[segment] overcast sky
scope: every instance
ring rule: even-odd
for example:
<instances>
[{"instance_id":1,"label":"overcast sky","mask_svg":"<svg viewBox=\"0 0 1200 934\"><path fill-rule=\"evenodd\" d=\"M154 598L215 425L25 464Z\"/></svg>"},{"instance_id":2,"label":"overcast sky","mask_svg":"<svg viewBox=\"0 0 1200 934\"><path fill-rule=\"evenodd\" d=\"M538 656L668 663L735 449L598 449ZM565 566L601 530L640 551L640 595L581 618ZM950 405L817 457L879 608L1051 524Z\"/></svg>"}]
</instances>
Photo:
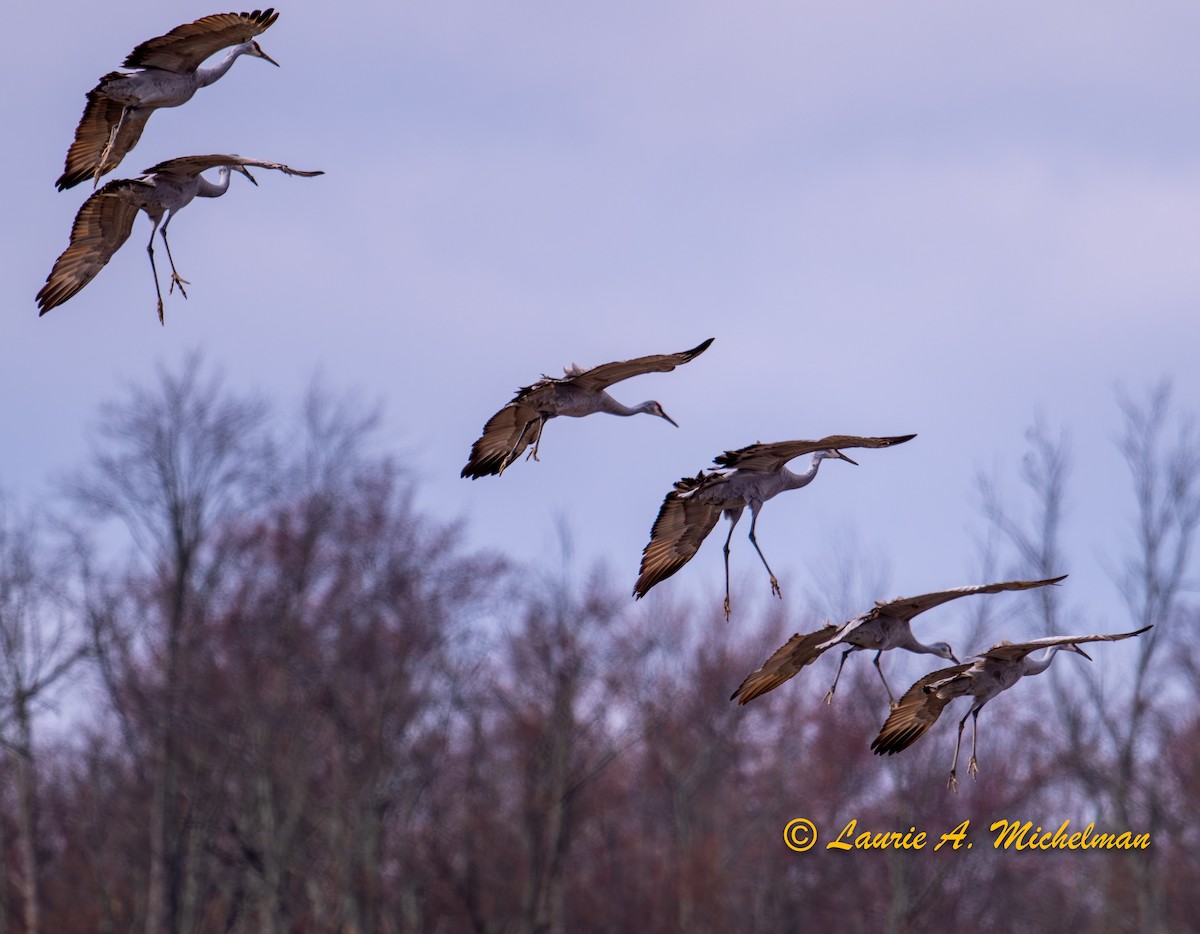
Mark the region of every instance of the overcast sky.
<instances>
[{"instance_id":1,"label":"overcast sky","mask_svg":"<svg viewBox=\"0 0 1200 934\"><path fill-rule=\"evenodd\" d=\"M156 322L143 215L128 243L84 291L39 320L34 301L88 189L53 190L88 90L139 42L224 7L189 3L66 1L52 8L19 3L7 12L9 89L0 103L9 143L0 148L7 202L1 223L0 486L29 501L47 495L50 477L81 462L96 404L198 349L238 387L294 399L314 373L385 405L384 441L420 479L421 506L444 518L468 517L472 542L558 565L555 523L567 521L580 559L604 558L629 587L663 494L728 447L835 433L920 435L895 451L861 451L860 467L830 461L811 487L767 505L757 535L797 614L835 549L854 547L891 568L883 598L978 582L976 474L999 468L1014 491L1025 431L1037 414L1072 433L1075 465L1068 518L1071 595L1094 609L1094 628L1124 623L1102 565L1124 554L1132 509L1125 466L1114 448L1117 382L1135 395L1167 376L1181 404L1199 407L1200 11L1193 3L482 3L288 3L260 42L282 67L247 58L182 108L158 111L113 179L176 156L225 151L327 173L312 180L259 171L259 188L236 176L226 197L194 202L171 227L173 251L191 299L167 298L165 328ZM619 384L612 393L627 404L657 398L681 428L650 417L560 419L547 426L541 463L518 463L500 479L462 480L458 474L483 423L519 386L562 367L686 349L711 336L715 344L688 367ZM657 591L720 596L722 525L694 561ZM733 544L734 579L766 594L766 576L746 539L748 517Z\"/></svg>"}]
</instances>

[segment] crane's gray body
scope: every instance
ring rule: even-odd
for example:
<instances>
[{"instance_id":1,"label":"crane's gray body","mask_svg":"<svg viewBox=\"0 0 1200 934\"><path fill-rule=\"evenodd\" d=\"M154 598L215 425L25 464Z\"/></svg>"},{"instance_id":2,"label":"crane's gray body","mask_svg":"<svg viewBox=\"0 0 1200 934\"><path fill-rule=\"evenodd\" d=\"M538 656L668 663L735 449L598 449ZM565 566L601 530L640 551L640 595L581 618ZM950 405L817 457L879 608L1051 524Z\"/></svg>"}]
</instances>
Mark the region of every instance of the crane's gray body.
<instances>
[{"instance_id":1,"label":"crane's gray body","mask_svg":"<svg viewBox=\"0 0 1200 934\"><path fill-rule=\"evenodd\" d=\"M978 772L976 754L978 714L989 701L1018 682L1023 677L1039 674L1047 669L1059 651L1070 651L1091 659L1078 643L1122 640L1141 635L1153 626L1148 626L1133 632L1116 634L1095 634L1083 636L1055 636L1019 643L1001 642L960 665L928 674L910 687L888 717L870 748L878 755L890 755L900 752L916 741L937 721L946 705L957 698L969 696L975 700L959 722L954 756L948 786L957 790L956 773L962 734L967 718L971 716L973 724L972 749L967 772L974 777ZM1039 649L1047 650L1035 659L1033 653Z\"/></svg>"},{"instance_id":2,"label":"crane's gray body","mask_svg":"<svg viewBox=\"0 0 1200 934\"><path fill-rule=\"evenodd\" d=\"M172 269L171 289L178 285L185 298L183 288L187 283L178 274L170 251L167 229L173 216L197 197L216 198L228 191L232 171L237 171L257 185L247 166L277 170L289 175L311 176L323 174L319 171L295 170L283 164L257 161L234 155L214 154L182 157L160 163L150 168L139 178L113 180L89 197L80 208L73 225L70 245L57 260L37 298L41 315L68 300L93 279L129 237L138 212L143 211L151 218L153 225L147 246L158 300L158 318L163 322L163 305L154 258L153 241L155 231L160 231ZM209 169L218 169L218 181L210 182L200 174Z\"/></svg>"},{"instance_id":3,"label":"crane's gray body","mask_svg":"<svg viewBox=\"0 0 1200 934\"><path fill-rule=\"evenodd\" d=\"M177 72L156 68L147 68L127 73L113 72L100 79L97 89L104 97L124 105L128 112L179 106L189 101L199 89L212 84L225 75L239 56L246 54L255 54L256 43L252 41L232 47L213 65L198 68L194 71Z\"/></svg>"}]
</instances>

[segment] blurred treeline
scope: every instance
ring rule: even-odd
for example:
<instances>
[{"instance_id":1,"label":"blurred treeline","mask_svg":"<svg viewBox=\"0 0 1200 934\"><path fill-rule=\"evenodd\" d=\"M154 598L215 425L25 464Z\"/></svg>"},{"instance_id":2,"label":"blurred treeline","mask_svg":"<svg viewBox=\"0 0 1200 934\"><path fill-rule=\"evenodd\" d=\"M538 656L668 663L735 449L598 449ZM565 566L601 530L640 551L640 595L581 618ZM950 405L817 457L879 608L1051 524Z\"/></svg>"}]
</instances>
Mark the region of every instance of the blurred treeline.
<instances>
[{"instance_id":1,"label":"blurred treeline","mask_svg":"<svg viewBox=\"0 0 1200 934\"><path fill-rule=\"evenodd\" d=\"M887 707L867 653L850 658L835 704L824 706L836 652L748 708L729 703L730 691L793 631L821 625L801 594L725 623L715 590L689 603L694 587L666 587L634 605L625 578L576 568L565 553L534 569L468 549L465 529L427 516L406 473L374 448L373 417L356 399L312 389L297 420L233 391L195 362L100 409L91 459L59 482L60 498L40 511L0 502L0 854L0 932L643 932L984 930L1176 931L1200 927L1200 669L1192 652L1198 613L1187 592L1200 513L1200 442L1164 387L1121 403L1124 430L1114 454L1128 461L1136 508L1126 556L1111 571L1125 599L1102 625L1073 611L1069 586L944 610L961 618L936 627L962 656L1000 637L1155 628L1144 638L1094 650L1095 664L1070 656L992 703L980 718L980 777L954 796L945 788L959 705L921 743L894 759L873 758L868 748ZM1071 473L1069 439L1040 424L1030 431L1020 494L1007 502L995 477L980 484L990 579L1070 572L1059 536ZM1152 834L1151 848L1136 852L994 852L987 826L1000 818ZM852 817L862 831L925 829L933 838L970 819L972 850L839 852L824 847ZM884 661L898 690L942 661L893 653ZM822 832L816 849L798 854L783 846L784 824L807 816ZM869 574L847 549L845 580ZM951 571L944 586L982 582Z\"/></svg>"}]
</instances>

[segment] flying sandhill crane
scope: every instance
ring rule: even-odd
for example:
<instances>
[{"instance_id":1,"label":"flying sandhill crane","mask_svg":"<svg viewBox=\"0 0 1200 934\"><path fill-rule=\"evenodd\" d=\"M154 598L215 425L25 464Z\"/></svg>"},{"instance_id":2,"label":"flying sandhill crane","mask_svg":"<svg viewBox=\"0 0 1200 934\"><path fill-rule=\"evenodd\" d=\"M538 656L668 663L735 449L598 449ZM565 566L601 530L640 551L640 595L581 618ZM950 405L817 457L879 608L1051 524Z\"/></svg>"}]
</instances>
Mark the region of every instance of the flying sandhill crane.
<instances>
[{"instance_id":1,"label":"flying sandhill crane","mask_svg":"<svg viewBox=\"0 0 1200 934\"><path fill-rule=\"evenodd\" d=\"M1065 575L1051 579L1032 581L1013 581L961 587L910 598L898 598L889 602L877 601L873 608L840 626L830 625L811 633L795 635L743 681L730 698L744 704L784 683L829 649L839 645L845 645L833 684L825 696L825 702L830 705L847 656L856 651L875 650L874 663L888 695L890 706L895 709L896 702L881 668L880 657L885 650L902 648L914 653L932 654L959 663L947 642L938 642L926 645L915 639L910 624L916 616L928 610L964 596L1024 590L1055 584L1064 579Z\"/></svg>"},{"instance_id":2,"label":"flying sandhill crane","mask_svg":"<svg viewBox=\"0 0 1200 934\"><path fill-rule=\"evenodd\" d=\"M499 475L532 443L533 448L529 455L536 461L542 429L548 420L557 416L581 417L600 412L622 416L651 413L678 427L657 401L647 401L631 407L621 404L605 391L611 385L635 376L653 372L666 372L693 359L707 349L712 342L712 338L682 353L653 355L610 363L583 370L574 365L564 369L565 377L559 378L546 376L531 385L520 388L512 400L487 421L481 437L472 446L468 462L459 475L475 479L489 475Z\"/></svg>"},{"instance_id":3,"label":"flying sandhill crane","mask_svg":"<svg viewBox=\"0 0 1200 934\"><path fill-rule=\"evenodd\" d=\"M72 297L95 277L128 238L138 211L144 211L153 222L148 249L158 300L158 318L163 323L163 303L154 260L153 237L159 227L172 269L171 292L177 284L185 298L184 285L189 283L177 274L167 239L167 228L175 214L197 197L214 198L227 192L232 170L241 173L257 185L247 166L278 170L287 174L307 177L325 174L321 171L300 171L279 163L262 162L231 155L204 155L177 158L152 166L141 178L110 181L86 200L75 217L69 246L58 258L37 297L40 316ZM200 173L213 168L220 169L216 183L204 179Z\"/></svg>"},{"instance_id":4,"label":"flying sandhill crane","mask_svg":"<svg viewBox=\"0 0 1200 934\"><path fill-rule=\"evenodd\" d=\"M87 95L85 109L67 154L64 172L55 184L60 192L91 177L96 181L116 167L137 142L149 117L156 108L179 106L191 99L198 89L210 85L223 76L241 54L258 57L277 65L253 39L271 26L279 16L271 8L263 11L209 15L138 45L125 59L122 67L140 69L132 73L110 72ZM231 46L226 54L211 66L200 67L212 54Z\"/></svg>"},{"instance_id":5,"label":"flying sandhill crane","mask_svg":"<svg viewBox=\"0 0 1200 934\"><path fill-rule=\"evenodd\" d=\"M1025 676L1038 674L1046 670L1059 650L1068 650L1092 660L1077 644L1086 642L1117 641L1137 636L1153 627L1149 626L1130 633L1048 637L1021 643L1001 642L965 663L933 672L912 685L889 716L870 747L878 755L898 753L919 739L937 720L945 706L957 697L971 696L975 701L960 721L948 786L957 793L956 770L964 725L968 716L973 717L972 751L967 771L974 777L978 774L976 746L978 714L986 703ZM1039 659L1029 658L1031 653L1044 647L1047 652Z\"/></svg>"},{"instance_id":6,"label":"flying sandhill crane","mask_svg":"<svg viewBox=\"0 0 1200 934\"><path fill-rule=\"evenodd\" d=\"M803 487L813 480L823 459L842 459L854 465L858 463L840 452L842 448L860 447L877 448L893 446L915 438L916 434L892 437L829 436L816 441L802 440L755 444L719 455L713 462L720 468L733 469L731 474L719 469L679 480L665 498L651 531L651 538L643 552L639 577L632 592L636 599L644 596L651 588L683 567L695 554L723 512L731 524L724 548L725 576L725 617L730 616L729 575L730 539L746 505L750 507L752 518L749 537L769 574L773 594L781 596L780 587L755 538L757 516L764 503L782 491ZM809 468L799 475L788 470L786 464L797 456L813 454Z\"/></svg>"}]
</instances>

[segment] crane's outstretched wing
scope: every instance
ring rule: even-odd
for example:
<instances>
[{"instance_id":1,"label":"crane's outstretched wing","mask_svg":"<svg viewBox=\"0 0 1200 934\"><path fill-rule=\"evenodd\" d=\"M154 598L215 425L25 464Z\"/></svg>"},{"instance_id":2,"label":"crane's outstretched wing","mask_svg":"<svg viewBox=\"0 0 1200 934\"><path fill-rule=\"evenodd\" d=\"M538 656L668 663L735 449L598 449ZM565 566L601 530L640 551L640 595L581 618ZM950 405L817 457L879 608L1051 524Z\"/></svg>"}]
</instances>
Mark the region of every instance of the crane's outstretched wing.
<instances>
[{"instance_id":1,"label":"crane's outstretched wing","mask_svg":"<svg viewBox=\"0 0 1200 934\"><path fill-rule=\"evenodd\" d=\"M472 447L468 461L462 470L460 476L475 479L485 476L498 474L506 465L518 459L528 446L538 441L543 425L541 417L537 410L521 403L519 392L518 398L509 403L487 421L481 436Z\"/></svg>"},{"instance_id":2,"label":"crane's outstretched wing","mask_svg":"<svg viewBox=\"0 0 1200 934\"><path fill-rule=\"evenodd\" d=\"M1151 625L1135 631L1121 634L1097 634L1081 636L1059 636L1042 638L1021 643L1000 642L976 657L1007 663L1018 662L1033 651L1057 645L1076 645L1080 643L1103 641L1117 641L1137 636L1154 627Z\"/></svg>"},{"instance_id":3,"label":"crane's outstretched wing","mask_svg":"<svg viewBox=\"0 0 1200 934\"><path fill-rule=\"evenodd\" d=\"M821 629L807 634L795 634L755 671L748 675L729 699L737 699L742 706L755 698L774 689L793 677L804 667L812 662L832 646L823 644L832 639L840 628L836 625L827 625Z\"/></svg>"},{"instance_id":4,"label":"crane's outstretched wing","mask_svg":"<svg viewBox=\"0 0 1200 934\"><path fill-rule=\"evenodd\" d=\"M113 128L120 122L124 105L105 96L104 87L107 82L124 77L120 72L113 72L102 77L96 87L88 92L84 111L67 154L63 173L56 182L56 187L60 192L87 180L112 171L139 140L152 110L134 110L127 114L107 159L97 176L96 168Z\"/></svg>"},{"instance_id":5,"label":"crane's outstretched wing","mask_svg":"<svg viewBox=\"0 0 1200 934\"><path fill-rule=\"evenodd\" d=\"M915 433L910 435L887 437L830 436L817 440L799 440L770 443L758 443L739 449L724 452L713 460L720 467L771 472L777 470L797 456L818 451L857 447L879 448L897 445L915 438Z\"/></svg>"},{"instance_id":6,"label":"crane's outstretched wing","mask_svg":"<svg viewBox=\"0 0 1200 934\"><path fill-rule=\"evenodd\" d=\"M123 66L129 68L156 68L178 73L194 71L210 56L221 49L246 42L261 34L276 21L279 15L269 8L261 11L216 14L203 17L191 23L180 25L165 34L140 43L124 60Z\"/></svg>"},{"instance_id":7,"label":"crane's outstretched wing","mask_svg":"<svg viewBox=\"0 0 1200 934\"><path fill-rule=\"evenodd\" d=\"M70 244L56 261L37 297L39 316L72 297L93 279L128 238L139 208L121 195L125 190L146 184L138 179L119 179L108 183L84 202L77 214L72 228Z\"/></svg>"},{"instance_id":8,"label":"crane's outstretched wing","mask_svg":"<svg viewBox=\"0 0 1200 934\"><path fill-rule=\"evenodd\" d=\"M144 170L145 174L189 178L208 169L224 166L245 168L250 166L281 171L288 175L310 177L324 174L323 170L307 171L294 169L284 164L247 159L234 154L211 154L180 157L164 161Z\"/></svg>"},{"instance_id":9,"label":"crane's outstretched wing","mask_svg":"<svg viewBox=\"0 0 1200 934\"><path fill-rule=\"evenodd\" d=\"M565 371L568 379L585 390L599 391L628 378L650 372L669 372L677 366L688 362L706 350L714 338L710 338L696 347L680 353L652 355L602 365L586 370L581 370L577 367L569 368Z\"/></svg>"},{"instance_id":10,"label":"crane's outstretched wing","mask_svg":"<svg viewBox=\"0 0 1200 934\"><path fill-rule=\"evenodd\" d=\"M955 678L972 667L970 663L965 663L932 672L919 680L908 689L888 717L870 747L876 755L890 755L900 752L916 741L936 722L944 708L953 698L949 695L943 696L936 691L926 691L927 687L938 682Z\"/></svg>"},{"instance_id":11,"label":"crane's outstretched wing","mask_svg":"<svg viewBox=\"0 0 1200 934\"><path fill-rule=\"evenodd\" d=\"M718 520L722 511L722 505L702 501L688 494L721 475L701 472L695 477L686 477L677 482L674 489L666 496L651 530L651 537L643 552L639 576L633 590L634 598L641 599L653 586L677 572L693 557Z\"/></svg>"},{"instance_id":12,"label":"crane's outstretched wing","mask_svg":"<svg viewBox=\"0 0 1200 934\"><path fill-rule=\"evenodd\" d=\"M1066 578L1066 574L1055 578L1033 581L1015 581L1001 582L984 585L971 585L909 598L902 597L888 602L876 601L875 607L870 613L863 616L862 621L875 618L881 615L894 619L908 621L921 613L950 601L969 595L980 594L991 594L1007 591L1020 591L1055 584Z\"/></svg>"}]
</instances>

